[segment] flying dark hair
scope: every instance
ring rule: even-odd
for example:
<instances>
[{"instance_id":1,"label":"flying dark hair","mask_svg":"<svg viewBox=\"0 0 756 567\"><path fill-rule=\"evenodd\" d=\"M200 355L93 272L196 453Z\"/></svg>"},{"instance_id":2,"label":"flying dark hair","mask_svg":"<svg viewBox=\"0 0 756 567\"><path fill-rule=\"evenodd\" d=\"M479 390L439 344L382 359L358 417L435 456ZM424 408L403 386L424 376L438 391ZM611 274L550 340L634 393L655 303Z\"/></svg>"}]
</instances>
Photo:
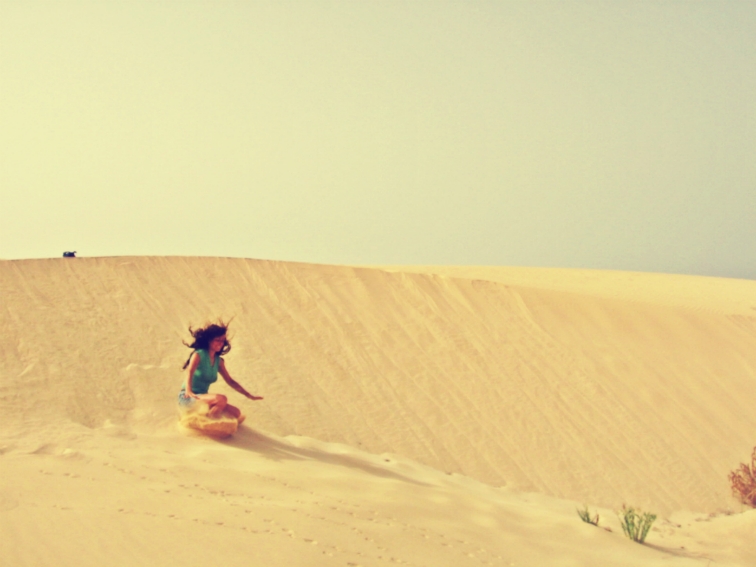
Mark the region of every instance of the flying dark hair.
<instances>
[{"instance_id":1,"label":"flying dark hair","mask_svg":"<svg viewBox=\"0 0 756 567\"><path fill-rule=\"evenodd\" d=\"M228 324L219 319L216 324L208 324L201 328L195 330L190 326L188 329L194 341L190 344L182 340L184 345L193 350L192 355L195 350L208 350L211 341L216 338L227 334ZM223 355L227 354L231 349L230 341L226 339L223 347L218 354ZM191 354L182 368L186 369L191 358Z\"/></svg>"}]
</instances>

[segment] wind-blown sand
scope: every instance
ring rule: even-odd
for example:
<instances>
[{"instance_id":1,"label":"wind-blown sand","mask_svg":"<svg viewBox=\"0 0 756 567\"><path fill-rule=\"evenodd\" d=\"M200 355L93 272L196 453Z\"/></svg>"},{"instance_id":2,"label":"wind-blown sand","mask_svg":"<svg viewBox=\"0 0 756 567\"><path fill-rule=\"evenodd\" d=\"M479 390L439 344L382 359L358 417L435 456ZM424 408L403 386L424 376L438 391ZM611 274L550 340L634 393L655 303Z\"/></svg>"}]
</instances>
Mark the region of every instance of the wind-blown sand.
<instances>
[{"instance_id":1,"label":"wind-blown sand","mask_svg":"<svg viewBox=\"0 0 756 567\"><path fill-rule=\"evenodd\" d=\"M0 440L0 541L4 565L288 565L437 566L498 565L756 565L756 511L744 508L731 495L726 474L748 458L756 440L756 282L686 276L527 268L343 267L235 259L145 257L4 261L0 270ZM178 428L176 398L184 373L186 327L220 316L234 318L227 364L232 376L265 401L252 402L218 385L248 417L235 436L219 442ZM625 502L659 514L645 546L625 539L614 511ZM599 529L580 521L574 509L585 503L602 515Z\"/></svg>"}]
</instances>

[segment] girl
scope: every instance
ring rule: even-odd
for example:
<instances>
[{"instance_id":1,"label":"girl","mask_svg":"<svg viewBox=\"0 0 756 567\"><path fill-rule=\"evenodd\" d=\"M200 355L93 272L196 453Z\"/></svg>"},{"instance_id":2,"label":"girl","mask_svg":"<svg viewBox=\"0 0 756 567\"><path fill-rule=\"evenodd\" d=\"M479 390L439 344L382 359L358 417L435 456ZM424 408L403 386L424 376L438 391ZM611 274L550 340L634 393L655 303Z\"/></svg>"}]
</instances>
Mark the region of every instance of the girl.
<instances>
[{"instance_id":1,"label":"girl","mask_svg":"<svg viewBox=\"0 0 756 567\"><path fill-rule=\"evenodd\" d=\"M249 393L229 375L221 356L229 352L231 347L226 335L228 325L219 320L219 324L211 324L197 330L188 329L194 340L191 345L184 343L188 347L194 349L183 368L188 370L186 381L179 394L179 405L184 408L188 408L198 400L205 402L209 407L208 416L212 418L220 417L224 411L237 419L241 424L244 418L239 409L229 404L226 395L208 393L209 386L216 381L218 371L230 387L252 400L262 400L263 398Z\"/></svg>"}]
</instances>

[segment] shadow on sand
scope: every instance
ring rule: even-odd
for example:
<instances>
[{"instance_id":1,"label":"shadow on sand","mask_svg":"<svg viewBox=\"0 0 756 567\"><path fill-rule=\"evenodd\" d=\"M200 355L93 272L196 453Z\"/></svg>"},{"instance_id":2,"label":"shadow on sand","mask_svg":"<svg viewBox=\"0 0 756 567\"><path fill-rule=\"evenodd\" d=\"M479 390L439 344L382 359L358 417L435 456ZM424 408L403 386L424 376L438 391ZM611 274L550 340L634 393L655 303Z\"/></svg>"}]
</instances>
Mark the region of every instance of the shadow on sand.
<instances>
[{"instance_id":1,"label":"shadow on sand","mask_svg":"<svg viewBox=\"0 0 756 567\"><path fill-rule=\"evenodd\" d=\"M644 541L643 545L660 552L679 557L694 559L713 561L709 556L703 553L695 552L690 551L684 548L676 548L663 546L656 544L650 544Z\"/></svg>"},{"instance_id":2,"label":"shadow on sand","mask_svg":"<svg viewBox=\"0 0 756 567\"><path fill-rule=\"evenodd\" d=\"M277 461L288 460L310 460L360 470L374 476L396 480L421 486L433 486L431 485L376 465L354 456L330 453L313 449L298 447L280 440L265 435L248 427L241 427L234 436L228 438L215 440L219 443L236 448L256 453L266 458ZM386 458L387 464L392 461Z\"/></svg>"}]
</instances>

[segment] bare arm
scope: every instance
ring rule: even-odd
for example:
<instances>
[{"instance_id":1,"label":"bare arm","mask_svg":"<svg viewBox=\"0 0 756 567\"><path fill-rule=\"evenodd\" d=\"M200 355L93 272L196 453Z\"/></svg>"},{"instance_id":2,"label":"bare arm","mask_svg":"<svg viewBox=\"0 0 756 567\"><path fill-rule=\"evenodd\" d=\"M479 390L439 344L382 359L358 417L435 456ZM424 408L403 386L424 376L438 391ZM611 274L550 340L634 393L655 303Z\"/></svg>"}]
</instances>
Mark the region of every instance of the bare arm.
<instances>
[{"instance_id":1,"label":"bare arm","mask_svg":"<svg viewBox=\"0 0 756 567\"><path fill-rule=\"evenodd\" d=\"M196 351L192 356L188 370L186 382L186 390L185 394L187 397L199 399L197 395L192 392L192 381L193 375L199 365L200 359L199 355Z\"/></svg>"},{"instance_id":2,"label":"bare arm","mask_svg":"<svg viewBox=\"0 0 756 567\"><path fill-rule=\"evenodd\" d=\"M232 378L225 367L225 362L221 358L219 366L219 372L229 386L241 394L252 400L261 400L264 398L257 396L255 396L246 391L243 387Z\"/></svg>"}]
</instances>

